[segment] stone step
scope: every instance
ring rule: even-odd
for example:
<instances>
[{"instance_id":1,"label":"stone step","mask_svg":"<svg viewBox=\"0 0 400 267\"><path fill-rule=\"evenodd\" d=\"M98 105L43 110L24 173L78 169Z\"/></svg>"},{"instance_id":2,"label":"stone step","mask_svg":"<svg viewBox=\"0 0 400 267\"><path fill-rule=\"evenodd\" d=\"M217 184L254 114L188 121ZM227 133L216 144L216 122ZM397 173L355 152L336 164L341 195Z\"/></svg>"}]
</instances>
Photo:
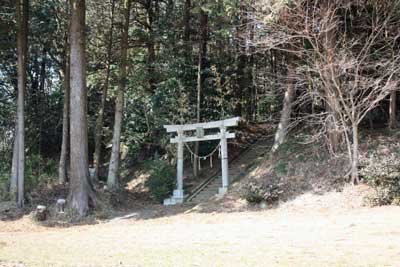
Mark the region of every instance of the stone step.
<instances>
[{"instance_id":1,"label":"stone step","mask_svg":"<svg viewBox=\"0 0 400 267\"><path fill-rule=\"evenodd\" d=\"M219 183L211 183L204 188L205 189L213 188L217 188L222 187L222 184L218 182Z\"/></svg>"},{"instance_id":2,"label":"stone step","mask_svg":"<svg viewBox=\"0 0 400 267\"><path fill-rule=\"evenodd\" d=\"M201 195L200 195L193 199L196 200L205 200L210 198L218 194L214 193L213 194Z\"/></svg>"},{"instance_id":3,"label":"stone step","mask_svg":"<svg viewBox=\"0 0 400 267\"><path fill-rule=\"evenodd\" d=\"M209 200L210 199L216 195L210 195L208 196L204 196L196 198L191 201L195 202L205 202Z\"/></svg>"},{"instance_id":4,"label":"stone step","mask_svg":"<svg viewBox=\"0 0 400 267\"><path fill-rule=\"evenodd\" d=\"M206 190L219 190L217 189L223 186L220 184L213 184L209 185L209 186L204 189Z\"/></svg>"},{"instance_id":5,"label":"stone step","mask_svg":"<svg viewBox=\"0 0 400 267\"><path fill-rule=\"evenodd\" d=\"M205 194L204 195L214 194L218 194L218 189L214 189L212 190L200 191L202 192L197 195Z\"/></svg>"},{"instance_id":6,"label":"stone step","mask_svg":"<svg viewBox=\"0 0 400 267\"><path fill-rule=\"evenodd\" d=\"M197 203L207 202L207 201L211 199L214 195L210 196L200 198L196 198L192 200L192 202Z\"/></svg>"},{"instance_id":7,"label":"stone step","mask_svg":"<svg viewBox=\"0 0 400 267\"><path fill-rule=\"evenodd\" d=\"M211 195L219 193L218 192L218 190L207 190L209 191L205 191L201 192L204 193L201 195Z\"/></svg>"},{"instance_id":8,"label":"stone step","mask_svg":"<svg viewBox=\"0 0 400 267\"><path fill-rule=\"evenodd\" d=\"M223 186L221 185L212 185L208 186L202 190L219 190L217 189Z\"/></svg>"},{"instance_id":9,"label":"stone step","mask_svg":"<svg viewBox=\"0 0 400 267\"><path fill-rule=\"evenodd\" d=\"M219 188L223 185L220 184L211 184L209 185L205 188L202 190L217 189Z\"/></svg>"},{"instance_id":10,"label":"stone step","mask_svg":"<svg viewBox=\"0 0 400 267\"><path fill-rule=\"evenodd\" d=\"M212 195L200 196L193 199L192 201L197 202L203 202L208 200L216 195L215 193L214 195Z\"/></svg>"},{"instance_id":11,"label":"stone step","mask_svg":"<svg viewBox=\"0 0 400 267\"><path fill-rule=\"evenodd\" d=\"M249 148L240 155L235 160L231 162L228 170L229 176L231 181L235 180L244 175L247 168L252 162L255 159L265 154L268 150L268 146L271 146L271 140L265 139L260 139L251 144L249 144ZM217 195L219 190L222 186L222 178L219 176L210 181L208 185L203 188L190 202L195 203L201 203L210 200L213 196Z\"/></svg>"},{"instance_id":12,"label":"stone step","mask_svg":"<svg viewBox=\"0 0 400 267\"><path fill-rule=\"evenodd\" d=\"M214 193L207 194L203 195L199 195L194 199L197 200L202 199L202 200L210 198L218 194L214 192Z\"/></svg>"},{"instance_id":13,"label":"stone step","mask_svg":"<svg viewBox=\"0 0 400 267\"><path fill-rule=\"evenodd\" d=\"M210 187L212 188L207 188L203 190L198 194L200 194L204 193L205 194L218 192L219 187Z\"/></svg>"}]
</instances>

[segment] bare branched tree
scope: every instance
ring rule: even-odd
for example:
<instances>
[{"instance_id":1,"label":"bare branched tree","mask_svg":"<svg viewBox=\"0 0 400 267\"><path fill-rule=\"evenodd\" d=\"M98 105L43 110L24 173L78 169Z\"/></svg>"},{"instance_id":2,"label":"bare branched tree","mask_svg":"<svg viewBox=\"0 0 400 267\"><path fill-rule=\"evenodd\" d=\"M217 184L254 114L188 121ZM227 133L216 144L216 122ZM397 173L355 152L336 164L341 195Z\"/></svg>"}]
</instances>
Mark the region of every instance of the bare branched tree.
<instances>
[{"instance_id":1,"label":"bare branched tree","mask_svg":"<svg viewBox=\"0 0 400 267\"><path fill-rule=\"evenodd\" d=\"M292 60L290 64L296 66L296 79L300 84L304 84L303 89L302 100L319 100L324 110L317 116L307 116L307 118L316 118L320 121L324 121L323 127L327 129L329 143L336 146L340 139L344 138L349 153L351 178L353 183L358 183L358 127L367 114L374 108L398 86L400 57L399 52L394 50L400 35L393 27L398 27L400 1L396 0L380 1L342 1L338 0L292 1L289 4L275 1L260 0L254 22L258 32L253 44L258 50L280 50L292 55ZM325 116L325 120L321 120L321 113Z\"/></svg>"}]
</instances>

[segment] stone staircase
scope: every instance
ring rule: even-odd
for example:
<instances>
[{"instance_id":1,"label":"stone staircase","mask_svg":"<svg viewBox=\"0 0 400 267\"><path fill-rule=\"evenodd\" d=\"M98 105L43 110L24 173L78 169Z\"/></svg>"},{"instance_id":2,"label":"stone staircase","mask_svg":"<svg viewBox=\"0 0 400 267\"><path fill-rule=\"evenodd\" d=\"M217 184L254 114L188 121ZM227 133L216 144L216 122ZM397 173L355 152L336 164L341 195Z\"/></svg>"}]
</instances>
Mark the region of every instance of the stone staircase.
<instances>
[{"instance_id":1,"label":"stone staircase","mask_svg":"<svg viewBox=\"0 0 400 267\"><path fill-rule=\"evenodd\" d=\"M234 160L229 163L229 183L231 184L246 174L247 169L254 161L254 160L268 152L270 148L272 142L271 138L260 138L246 149ZM218 190L222 185L222 180L219 174L210 177L192 192L194 193L186 199L186 202L195 204L209 201L210 199L218 194Z\"/></svg>"}]
</instances>

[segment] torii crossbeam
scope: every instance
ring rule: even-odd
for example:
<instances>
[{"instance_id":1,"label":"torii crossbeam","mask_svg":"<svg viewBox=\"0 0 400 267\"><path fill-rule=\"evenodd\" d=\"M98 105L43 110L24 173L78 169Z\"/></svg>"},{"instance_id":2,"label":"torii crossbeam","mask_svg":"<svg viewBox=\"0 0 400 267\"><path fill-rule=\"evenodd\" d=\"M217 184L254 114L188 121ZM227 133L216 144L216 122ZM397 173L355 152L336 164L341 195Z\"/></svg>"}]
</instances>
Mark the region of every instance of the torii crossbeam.
<instances>
[{"instance_id":1,"label":"torii crossbeam","mask_svg":"<svg viewBox=\"0 0 400 267\"><path fill-rule=\"evenodd\" d=\"M180 125L164 125L164 127L168 133L174 132L178 133L176 137L171 138L170 143L178 143L177 156L177 188L173 191L173 195L169 198L164 200L164 205L175 205L184 201L183 180L183 166L184 156L183 158L184 143L189 142L216 140L220 139L221 153L222 187L217 191L221 195L225 194L229 185L228 162L228 156L227 139L235 138L235 133L227 132L227 127L237 126L240 119L240 117L233 118L205 123L201 123ZM212 129L215 128L219 128L220 132L216 134L204 135L204 129ZM196 131L196 136L185 136L185 131Z\"/></svg>"}]
</instances>

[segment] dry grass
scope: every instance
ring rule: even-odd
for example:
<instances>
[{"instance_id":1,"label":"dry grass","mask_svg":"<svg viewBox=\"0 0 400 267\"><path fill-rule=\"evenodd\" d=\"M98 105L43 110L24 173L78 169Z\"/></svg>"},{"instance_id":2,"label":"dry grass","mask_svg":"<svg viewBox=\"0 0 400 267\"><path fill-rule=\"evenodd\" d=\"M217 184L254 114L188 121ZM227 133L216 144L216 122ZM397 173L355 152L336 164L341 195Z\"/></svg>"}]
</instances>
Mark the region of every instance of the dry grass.
<instances>
[{"instance_id":1,"label":"dry grass","mask_svg":"<svg viewBox=\"0 0 400 267\"><path fill-rule=\"evenodd\" d=\"M283 202L269 209L263 209L257 206L248 206L246 202L240 199L239 188L241 183L246 182L246 177L234 185L226 197L196 206L166 207L149 203L143 204L135 197L123 199L122 203L128 203L120 212L133 212L129 217L99 222L94 225L83 225L66 228L48 227L35 224L28 215L14 221L0 221L0 267L93 266L229 266L264 266L311 267L340 266L371 267L400 266L400 207L389 207L370 208L362 206L364 196L371 190L366 185L341 187L339 193L329 181L325 170L333 170L330 165L317 165L318 172L313 164L306 164L317 160L298 159L295 166L288 166L287 176L298 189ZM273 169L271 162L265 160L250 172L249 176L266 177ZM141 193L146 193L142 185L147 176L143 175L129 185L127 189ZM388 143L378 151L385 151L393 141ZM316 156L309 151L301 150L304 154ZM376 145L384 146L382 141L378 140ZM369 148L365 146L362 151L367 152ZM335 164L338 166L343 169L344 164Z\"/></svg>"},{"instance_id":2,"label":"dry grass","mask_svg":"<svg viewBox=\"0 0 400 267\"><path fill-rule=\"evenodd\" d=\"M227 213L222 211L216 212L199 213L193 210L166 217L147 219L136 218L115 220L94 225L78 226L67 228L47 228L35 225L26 217L17 221L0 222L0 266L31 266L35 267L56 266L237 266L400 266L400 207L365 208L351 202L348 198L360 195L366 188L354 188L348 187L341 193L334 192L323 195L303 195L275 209Z\"/></svg>"}]
</instances>

